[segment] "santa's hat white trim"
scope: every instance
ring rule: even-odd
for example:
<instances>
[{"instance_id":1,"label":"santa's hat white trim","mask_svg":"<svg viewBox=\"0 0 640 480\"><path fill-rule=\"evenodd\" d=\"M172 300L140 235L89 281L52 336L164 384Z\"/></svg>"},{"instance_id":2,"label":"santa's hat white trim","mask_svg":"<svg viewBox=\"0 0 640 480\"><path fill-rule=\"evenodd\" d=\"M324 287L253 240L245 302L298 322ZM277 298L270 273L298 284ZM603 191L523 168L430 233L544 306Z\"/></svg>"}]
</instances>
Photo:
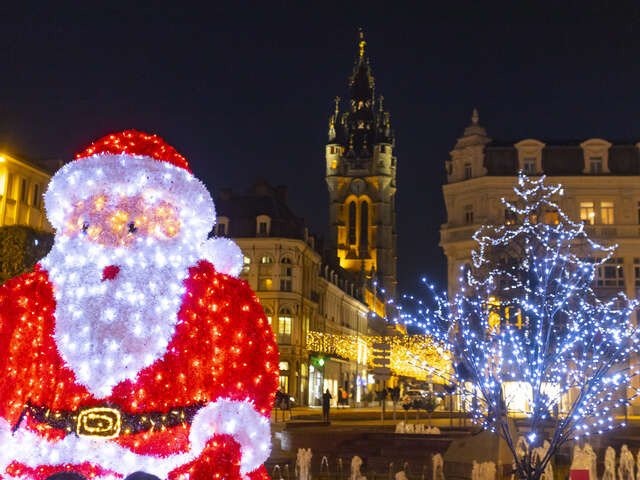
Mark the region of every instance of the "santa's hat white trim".
<instances>
[{"instance_id":1,"label":"santa's hat white trim","mask_svg":"<svg viewBox=\"0 0 640 480\"><path fill-rule=\"evenodd\" d=\"M113 194L127 196L142 194L151 202L166 200L178 207L183 227L189 229L195 237L205 238L215 223L215 208L210 194L204 185L187 170L164 161L160 161L147 156L126 154L107 154L103 153L79 159L67 164L58 171L51 180L44 196L48 219L55 229L60 229L77 202L84 200L97 193Z\"/></svg>"}]
</instances>

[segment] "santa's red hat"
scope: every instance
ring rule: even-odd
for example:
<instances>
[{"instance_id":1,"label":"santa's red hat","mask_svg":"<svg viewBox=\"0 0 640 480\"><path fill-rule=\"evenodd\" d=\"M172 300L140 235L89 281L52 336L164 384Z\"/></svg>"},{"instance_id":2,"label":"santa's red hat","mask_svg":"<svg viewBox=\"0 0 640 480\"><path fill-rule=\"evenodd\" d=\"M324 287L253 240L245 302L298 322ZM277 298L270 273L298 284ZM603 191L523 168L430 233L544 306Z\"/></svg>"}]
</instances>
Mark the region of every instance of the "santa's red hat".
<instances>
[{"instance_id":1,"label":"santa's red hat","mask_svg":"<svg viewBox=\"0 0 640 480\"><path fill-rule=\"evenodd\" d=\"M130 196L142 194L151 202L166 200L178 207L180 218L187 232L199 238L206 237L215 222L215 211L213 201L206 187L191 173L186 159L159 136L131 130L107 135L94 142L54 175L45 194L45 205L48 218L54 228L60 229L76 203L97 194L116 196Z\"/></svg>"}]
</instances>

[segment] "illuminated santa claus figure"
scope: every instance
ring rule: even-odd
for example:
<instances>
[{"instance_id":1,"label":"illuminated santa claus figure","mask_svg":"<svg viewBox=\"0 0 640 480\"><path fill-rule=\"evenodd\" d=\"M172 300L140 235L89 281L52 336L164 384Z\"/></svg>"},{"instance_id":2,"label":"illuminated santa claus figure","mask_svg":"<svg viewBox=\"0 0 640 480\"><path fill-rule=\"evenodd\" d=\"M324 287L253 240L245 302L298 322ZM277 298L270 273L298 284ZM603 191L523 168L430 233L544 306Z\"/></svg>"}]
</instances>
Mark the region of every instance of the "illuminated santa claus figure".
<instances>
[{"instance_id":1,"label":"illuminated santa claus figure","mask_svg":"<svg viewBox=\"0 0 640 480\"><path fill-rule=\"evenodd\" d=\"M277 386L278 358L273 335L256 297L245 282L235 278L242 266L242 253L229 239L206 239L215 221L214 205L208 190L191 174L186 160L158 136L127 131L101 138L55 174L44 197L47 215L56 232L54 248L32 272L10 280L0 290L0 476L42 479L58 472L76 472L87 477L124 478L138 471L168 479L268 479L262 464L270 453L269 417Z\"/></svg>"}]
</instances>

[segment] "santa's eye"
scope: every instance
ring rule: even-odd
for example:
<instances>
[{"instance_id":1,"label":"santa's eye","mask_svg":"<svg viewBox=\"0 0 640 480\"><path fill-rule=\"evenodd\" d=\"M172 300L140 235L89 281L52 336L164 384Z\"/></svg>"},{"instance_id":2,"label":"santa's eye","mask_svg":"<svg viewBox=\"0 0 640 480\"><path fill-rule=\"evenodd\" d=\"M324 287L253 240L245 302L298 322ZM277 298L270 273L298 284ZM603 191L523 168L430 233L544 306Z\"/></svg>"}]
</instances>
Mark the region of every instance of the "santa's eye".
<instances>
[{"instance_id":1,"label":"santa's eye","mask_svg":"<svg viewBox=\"0 0 640 480\"><path fill-rule=\"evenodd\" d=\"M128 232L132 234L135 233L138 229L135 225L135 224L136 223L132 222L128 224Z\"/></svg>"},{"instance_id":2,"label":"santa's eye","mask_svg":"<svg viewBox=\"0 0 640 480\"><path fill-rule=\"evenodd\" d=\"M82 233L86 234L89 228L89 222L83 222L82 227Z\"/></svg>"}]
</instances>

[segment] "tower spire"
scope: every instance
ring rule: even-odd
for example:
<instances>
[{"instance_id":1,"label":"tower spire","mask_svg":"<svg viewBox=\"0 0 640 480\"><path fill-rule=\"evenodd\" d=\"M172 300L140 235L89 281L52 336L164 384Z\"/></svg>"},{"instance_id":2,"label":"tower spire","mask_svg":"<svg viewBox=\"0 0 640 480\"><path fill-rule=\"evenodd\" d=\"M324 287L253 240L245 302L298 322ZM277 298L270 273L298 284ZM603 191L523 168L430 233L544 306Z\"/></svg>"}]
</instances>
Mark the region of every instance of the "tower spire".
<instances>
[{"instance_id":1,"label":"tower spire","mask_svg":"<svg viewBox=\"0 0 640 480\"><path fill-rule=\"evenodd\" d=\"M367 42L364 39L364 33L362 27L359 27L359 37L358 41L359 55L359 60L362 60L364 56L365 52L365 47Z\"/></svg>"}]
</instances>

